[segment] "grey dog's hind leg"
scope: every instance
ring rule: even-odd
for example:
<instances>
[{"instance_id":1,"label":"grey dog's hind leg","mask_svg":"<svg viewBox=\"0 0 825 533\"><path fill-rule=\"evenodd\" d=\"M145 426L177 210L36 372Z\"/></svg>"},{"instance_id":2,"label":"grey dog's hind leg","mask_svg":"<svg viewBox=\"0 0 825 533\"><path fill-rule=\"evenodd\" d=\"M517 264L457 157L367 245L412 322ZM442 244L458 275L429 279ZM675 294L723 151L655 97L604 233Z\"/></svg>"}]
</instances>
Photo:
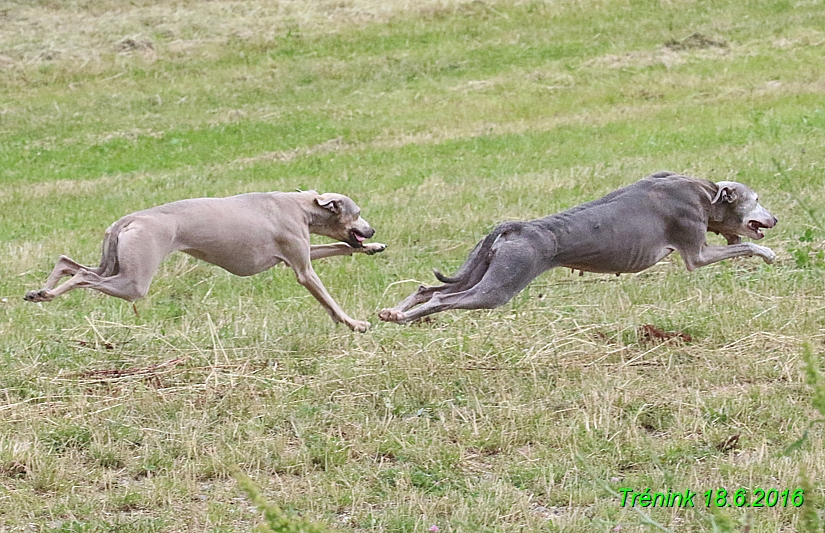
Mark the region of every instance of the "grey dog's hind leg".
<instances>
[{"instance_id":1,"label":"grey dog's hind leg","mask_svg":"<svg viewBox=\"0 0 825 533\"><path fill-rule=\"evenodd\" d=\"M437 270L434 271L436 278L443 283L465 283L470 279L477 278L472 284L476 283L481 277L489 264L490 255L493 247L497 240L503 235L511 231L520 227L523 223L515 222L506 222L499 225L489 234L479 241L470 253L467 259L453 276L446 276L442 274ZM483 271L479 274L479 267L483 267Z\"/></svg>"},{"instance_id":2,"label":"grey dog's hind leg","mask_svg":"<svg viewBox=\"0 0 825 533\"><path fill-rule=\"evenodd\" d=\"M433 296L439 294L447 294L457 292L464 288L458 284L443 284L445 285L431 286L419 285L418 289L404 300L392 308L388 308L384 309L379 312L379 318L384 321L395 322L399 322L406 311L418 305L430 301Z\"/></svg>"},{"instance_id":3,"label":"grey dog's hind leg","mask_svg":"<svg viewBox=\"0 0 825 533\"><path fill-rule=\"evenodd\" d=\"M430 286L420 285L417 290L393 308L383 310L378 314L381 320L393 322L397 321L410 309L418 305L428 302L437 294L444 295L462 292L474 286L483 278L489 266L489 257L478 258L477 247L459 271L462 275L449 278L436 272L436 276L443 281L450 280L439 286Z\"/></svg>"},{"instance_id":4,"label":"grey dog's hind leg","mask_svg":"<svg viewBox=\"0 0 825 533\"><path fill-rule=\"evenodd\" d=\"M420 285L416 292L411 295L406 299L394 308L403 312L415 306L423 303L431 299L434 294L438 293L442 295L451 294L465 291L478 283L484 276L489 267L489 261L485 258L466 270L464 276L456 281L438 286L428 286Z\"/></svg>"},{"instance_id":5,"label":"grey dog's hind leg","mask_svg":"<svg viewBox=\"0 0 825 533\"><path fill-rule=\"evenodd\" d=\"M478 282L459 292L444 293L435 291L426 303L408 312L399 312L388 318L399 323L405 323L419 319L431 314L451 309L492 309L505 304L528 285L536 276L546 269L542 263L540 253L531 246L526 246L517 240L503 243L492 254L487 268Z\"/></svg>"},{"instance_id":6,"label":"grey dog's hind leg","mask_svg":"<svg viewBox=\"0 0 825 533\"><path fill-rule=\"evenodd\" d=\"M393 308L393 310L403 312L408 310L418 305L428 301L437 293L447 293L456 292L457 284L444 284L446 285L432 286L419 285L418 289L412 294Z\"/></svg>"}]
</instances>

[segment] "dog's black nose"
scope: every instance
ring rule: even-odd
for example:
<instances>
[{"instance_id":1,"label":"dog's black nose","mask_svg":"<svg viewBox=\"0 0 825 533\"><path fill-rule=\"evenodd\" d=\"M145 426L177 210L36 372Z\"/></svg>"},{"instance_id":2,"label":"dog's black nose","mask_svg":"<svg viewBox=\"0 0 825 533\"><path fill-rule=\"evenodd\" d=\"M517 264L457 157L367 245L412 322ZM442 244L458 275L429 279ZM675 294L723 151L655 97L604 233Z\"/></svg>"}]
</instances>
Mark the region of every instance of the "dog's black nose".
<instances>
[{"instance_id":1,"label":"dog's black nose","mask_svg":"<svg viewBox=\"0 0 825 533\"><path fill-rule=\"evenodd\" d=\"M773 219L774 227L778 222L778 221L777 217L774 216Z\"/></svg>"},{"instance_id":2,"label":"dog's black nose","mask_svg":"<svg viewBox=\"0 0 825 533\"><path fill-rule=\"evenodd\" d=\"M366 238L370 238L374 236L375 232L376 231L372 228L370 228L368 232L366 232L365 236Z\"/></svg>"}]
</instances>

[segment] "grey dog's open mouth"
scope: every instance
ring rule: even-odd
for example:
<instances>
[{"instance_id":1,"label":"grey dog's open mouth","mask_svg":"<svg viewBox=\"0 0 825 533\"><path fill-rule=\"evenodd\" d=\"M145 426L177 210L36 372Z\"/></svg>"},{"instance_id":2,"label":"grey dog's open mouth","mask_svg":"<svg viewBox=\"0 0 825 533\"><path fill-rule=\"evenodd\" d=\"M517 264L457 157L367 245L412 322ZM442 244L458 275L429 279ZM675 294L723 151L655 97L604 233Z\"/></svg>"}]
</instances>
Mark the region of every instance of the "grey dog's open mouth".
<instances>
[{"instance_id":1,"label":"grey dog's open mouth","mask_svg":"<svg viewBox=\"0 0 825 533\"><path fill-rule=\"evenodd\" d=\"M763 228L768 228L770 227L756 220L750 220L747 225L748 228L756 234L758 239L764 238L764 233L760 230Z\"/></svg>"}]
</instances>

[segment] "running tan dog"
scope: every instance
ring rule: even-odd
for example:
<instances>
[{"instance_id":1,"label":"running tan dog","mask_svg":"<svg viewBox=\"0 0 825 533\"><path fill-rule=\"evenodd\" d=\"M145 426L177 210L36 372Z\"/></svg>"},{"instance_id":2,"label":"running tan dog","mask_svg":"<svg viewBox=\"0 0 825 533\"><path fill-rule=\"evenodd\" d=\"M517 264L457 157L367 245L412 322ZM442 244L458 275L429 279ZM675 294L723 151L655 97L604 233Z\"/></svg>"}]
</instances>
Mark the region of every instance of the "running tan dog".
<instances>
[{"instance_id":1,"label":"running tan dog","mask_svg":"<svg viewBox=\"0 0 825 533\"><path fill-rule=\"evenodd\" d=\"M76 288L90 288L131 302L146 296L152 279L163 259L174 251L181 251L240 276L257 274L283 261L295 271L299 283L308 289L336 322L343 322L354 331L365 332L370 323L350 318L331 297L311 266L312 259L357 253L373 254L384 250L386 245L378 243L363 244L376 233L361 216L359 207L348 197L336 193L319 194L314 191L288 193L250 193L224 198L203 198L183 200L155 207L125 216L110 226L104 237L102 258L99 267L84 266L62 255L41 290L27 292L24 299L33 302L45 302ZM310 234L320 234L342 242L324 245L310 245ZM57 283L65 276L73 276L57 288Z\"/></svg>"},{"instance_id":2,"label":"running tan dog","mask_svg":"<svg viewBox=\"0 0 825 533\"><path fill-rule=\"evenodd\" d=\"M776 256L771 249L751 243L741 243L740 235L756 239L763 238L762 228L772 228L778 220L759 204L757 194L741 183L725 181L716 183L668 172L659 172L599 199L539 220L503 223L477 244L467 260L455 275L450 277L434 272L443 285L431 287L422 286L394 308L381 310L379 319L390 322L405 323L448 309L491 309L505 304L541 273L551 268L563 266L577 270L604 273L632 273L647 269L674 251L679 251L688 271L729 258L757 255L770 264ZM725 236L729 246L709 246L704 238L708 230Z\"/></svg>"}]
</instances>

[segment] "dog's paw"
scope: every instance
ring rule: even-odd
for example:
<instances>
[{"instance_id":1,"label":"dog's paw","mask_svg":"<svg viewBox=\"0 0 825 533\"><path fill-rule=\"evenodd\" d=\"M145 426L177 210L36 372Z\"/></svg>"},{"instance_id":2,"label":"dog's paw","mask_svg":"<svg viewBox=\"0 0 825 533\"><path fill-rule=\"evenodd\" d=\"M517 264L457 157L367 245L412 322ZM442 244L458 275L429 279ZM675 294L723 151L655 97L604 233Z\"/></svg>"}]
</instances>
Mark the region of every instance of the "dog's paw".
<instances>
[{"instance_id":1,"label":"dog's paw","mask_svg":"<svg viewBox=\"0 0 825 533\"><path fill-rule=\"evenodd\" d=\"M24 300L31 302L44 302L49 301L53 298L50 293L48 289L41 289L37 290L28 291L24 296Z\"/></svg>"},{"instance_id":2,"label":"dog's paw","mask_svg":"<svg viewBox=\"0 0 825 533\"><path fill-rule=\"evenodd\" d=\"M387 245L380 243L369 243L364 245L364 254L371 255L382 252L387 248Z\"/></svg>"},{"instance_id":3,"label":"dog's paw","mask_svg":"<svg viewBox=\"0 0 825 533\"><path fill-rule=\"evenodd\" d=\"M766 263L771 264L775 261L776 255L771 249L764 247L760 246L761 250L760 251L760 255Z\"/></svg>"},{"instance_id":4,"label":"dog's paw","mask_svg":"<svg viewBox=\"0 0 825 533\"><path fill-rule=\"evenodd\" d=\"M404 313L400 311L393 309L389 308L385 308L379 312L379 319L386 322L398 322L404 319Z\"/></svg>"},{"instance_id":5,"label":"dog's paw","mask_svg":"<svg viewBox=\"0 0 825 533\"><path fill-rule=\"evenodd\" d=\"M348 327L352 330L360 333L364 333L370 328L370 323L366 321L354 320L347 323Z\"/></svg>"}]
</instances>

